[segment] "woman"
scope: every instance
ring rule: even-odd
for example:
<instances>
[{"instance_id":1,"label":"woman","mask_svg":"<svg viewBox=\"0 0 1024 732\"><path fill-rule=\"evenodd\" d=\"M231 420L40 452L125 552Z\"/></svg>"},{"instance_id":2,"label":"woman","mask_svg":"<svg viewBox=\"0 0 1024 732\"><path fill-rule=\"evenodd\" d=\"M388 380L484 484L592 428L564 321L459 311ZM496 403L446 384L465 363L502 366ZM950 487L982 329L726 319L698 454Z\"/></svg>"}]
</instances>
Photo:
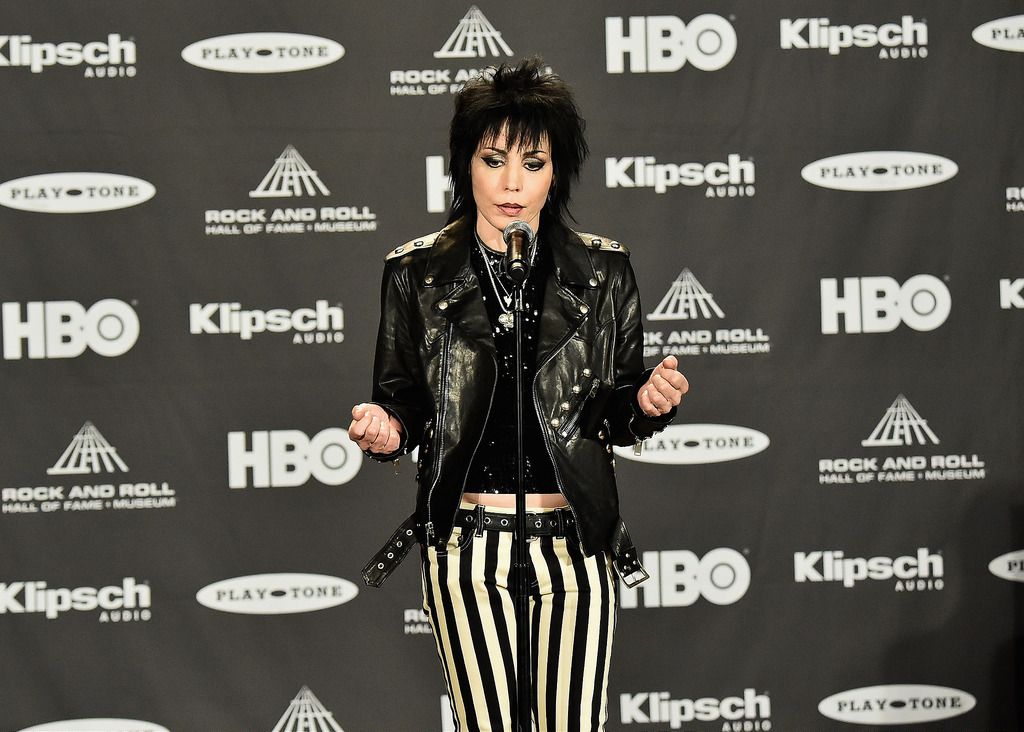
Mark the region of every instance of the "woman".
<instances>
[{"instance_id":1,"label":"woman","mask_svg":"<svg viewBox=\"0 0 1024 732\"><path fill-rule=\"evenodd\" d=\"M419 446L417 509L363 572L368 583L379 586L416 539L422 544L424 607L429 614L458 730L516 730L516 623L511 588L516 470L515 336L511 284L504 271L504 228L521 220L538 233L523 294L524 487L527 493L533 710L537 730L601 730L606 719L606 686L615 614L614 567L628 583L646 578L619 515L612 445L637 445L667 425L688 386L672 356L644 371L639 298L625 247L606 238L573 232L565 223L571 186L587 153L582 121L567 86L533 59L469 82L457 96L450 134L451 215L445 229L396 248L386 256L372 402L354 406L348 434L374 460L393 460Z\"/></svg>"}]
</instances>

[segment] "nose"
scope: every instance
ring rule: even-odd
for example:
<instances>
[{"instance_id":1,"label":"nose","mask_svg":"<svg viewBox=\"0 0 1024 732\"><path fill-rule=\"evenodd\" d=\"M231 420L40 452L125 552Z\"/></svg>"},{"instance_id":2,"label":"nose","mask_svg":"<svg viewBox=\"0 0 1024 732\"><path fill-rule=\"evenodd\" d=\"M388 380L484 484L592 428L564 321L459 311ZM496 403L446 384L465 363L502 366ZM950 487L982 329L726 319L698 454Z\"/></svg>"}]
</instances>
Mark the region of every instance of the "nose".
<instances>
[{"instance_id":1,"label":"nose","mask_svg":"<svg viewBox=\"0 0 1024 732\"><path fill-rule=\"evenodd\" d=\"M521 188L522 182L522 172L515 166L507 165L503 168L504 176L504 186L505 190L518 192Z\"/></svg>"}]
</instances>

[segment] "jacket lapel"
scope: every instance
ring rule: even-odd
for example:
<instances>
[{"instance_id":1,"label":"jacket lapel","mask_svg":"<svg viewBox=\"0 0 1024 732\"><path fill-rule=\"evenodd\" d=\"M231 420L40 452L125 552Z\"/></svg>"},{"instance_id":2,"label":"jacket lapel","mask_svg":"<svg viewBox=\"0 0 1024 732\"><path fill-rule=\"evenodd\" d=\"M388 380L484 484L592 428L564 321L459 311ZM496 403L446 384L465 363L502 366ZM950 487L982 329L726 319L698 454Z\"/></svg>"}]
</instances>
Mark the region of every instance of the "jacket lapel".
<instances>
[{"instance_id":1,"label":"jacket lapel","mask_svg":"<svg viewBox=\"0 0 1024 732\"><path fill-rule=\"evenodd\" d=\"M537 359L538 366L546 361L555 349L572 335L588 317L592 304L588 302L587 291L597 289L598 281L588 252L573 232L561 227L553 227L547 232L553 263L553 271L546 284L544 309L539 329Z\"/></svg>"},{"instance_id":2,"label":"jacket lapel","mask_svg":"<svg viewBox=\"0 0 1024 732\"><path fill-rule=\"evenodd\" d=\"M431 248L422 283L429 291L433 290L430 307L432 312L448 320L470 339L478 342L493 355L495 349L488 313L482 299L480 284L470 261L471 230L460 221L442 230Z\"/></svg>"}]
</instances>

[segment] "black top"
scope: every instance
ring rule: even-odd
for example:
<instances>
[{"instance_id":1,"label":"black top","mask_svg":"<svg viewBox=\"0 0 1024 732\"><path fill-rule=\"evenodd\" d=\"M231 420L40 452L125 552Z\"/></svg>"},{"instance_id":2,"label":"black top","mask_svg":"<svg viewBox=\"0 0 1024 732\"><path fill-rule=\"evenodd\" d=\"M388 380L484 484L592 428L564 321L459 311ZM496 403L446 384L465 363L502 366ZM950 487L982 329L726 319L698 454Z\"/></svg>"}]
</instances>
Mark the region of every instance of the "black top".
<instances>
[{"instance_id":1,"label":"black top","mask_svg":"<svg viewBox=\"0 0 1024 732\"><path fill-rule=\"evenodd\" d=\"M499 318L507 312L504 318L508 323L514 314L508 297L513 290L502 274L505 255L474 243L471 252L471 262L480 283L495 342L498 371L492 407L478 448L468 472L465 489L471 492L510 494L515 492L516 465L515 374L515 328L504 326ZM536 349L546 281L551 269L551 254L538 242L534 262L524 287L523 338L523 390L524 488L527 493L556 493L558 488L551 459L547 452L532 396L532 386L536 368ZM490 273L484 259L485 255L490 262Z\"/></svg>"}]
</instances>

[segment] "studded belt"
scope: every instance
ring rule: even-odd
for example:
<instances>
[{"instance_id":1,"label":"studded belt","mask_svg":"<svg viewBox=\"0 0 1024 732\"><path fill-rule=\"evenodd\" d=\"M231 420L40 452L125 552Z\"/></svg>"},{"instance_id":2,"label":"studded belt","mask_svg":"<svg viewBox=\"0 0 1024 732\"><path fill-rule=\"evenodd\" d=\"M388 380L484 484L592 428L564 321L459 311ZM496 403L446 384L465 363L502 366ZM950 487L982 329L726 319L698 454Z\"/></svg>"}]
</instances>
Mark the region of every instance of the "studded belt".
<instances>
[{"instance_id":1,"label":"studded belt","mask_svg":"<svg viewBox=\"0 0 1024 732\"><path fill-rule=\"evenodd\" d=\"M408 554L414 543L424 541L423 527L412 514L398 527L387 542L361 571L364 582L369 586L380 587ZM613 533L610 551L615 568L627 587L633 587L649 578L629 537L624 523L620 518ZM464 528L459 539L460 545L467 544L474 535L480 536L485 530L514 531L515 514L487 512L482 504L473 509L458 509L455 524ZM559 508L552 511L526 514L527 536L578 537L575 520L570 508Z\"/></svg>"},{"instance_id":2,"label":"studded belt","mask_svg":"<svg viewBox=\"0 0 1024 732\"><path fill-rule=\"evenodd\" d=\"M541 513L526 512L526 533L528 537L546 536L563 537L567 536L575 538L577 534L574 516L569 508L556 508L555 510ZM454 525L463 527L464 531L471 530L479 537L486 530L515 531L515 514L505 513L487 512L482 504L473 509L458 509Z\"/></svg>"}]
</instances>

